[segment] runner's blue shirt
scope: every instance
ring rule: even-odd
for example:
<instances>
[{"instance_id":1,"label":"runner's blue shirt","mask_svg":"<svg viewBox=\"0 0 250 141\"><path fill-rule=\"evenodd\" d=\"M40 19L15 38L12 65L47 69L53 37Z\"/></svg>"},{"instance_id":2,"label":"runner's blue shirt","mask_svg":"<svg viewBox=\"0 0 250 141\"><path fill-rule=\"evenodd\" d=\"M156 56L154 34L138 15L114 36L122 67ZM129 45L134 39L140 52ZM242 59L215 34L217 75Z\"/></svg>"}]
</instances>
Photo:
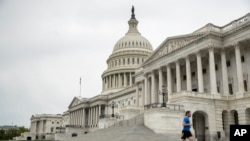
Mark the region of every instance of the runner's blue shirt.
<instances>
[{"instance_id":1,"label":"runner's blue shirt","mask_svg":"<svg viewBox=\"0 0 250 141\"><path fill-rule=\"evenodd\" d=\"M189 117L185 116L183 120L184 123L189 124L190 124L190 122ZM186 131L190 131L190 125L185 125L187 126L183 126L183 130Z\"/></svg>"}]
</instances>

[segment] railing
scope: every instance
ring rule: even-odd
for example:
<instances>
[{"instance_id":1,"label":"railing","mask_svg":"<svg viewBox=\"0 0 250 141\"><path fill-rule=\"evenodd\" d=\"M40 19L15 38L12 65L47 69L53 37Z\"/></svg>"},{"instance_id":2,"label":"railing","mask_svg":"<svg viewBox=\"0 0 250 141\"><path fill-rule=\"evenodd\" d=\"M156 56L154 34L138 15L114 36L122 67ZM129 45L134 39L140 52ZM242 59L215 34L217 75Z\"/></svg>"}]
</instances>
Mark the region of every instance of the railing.
<instances>
[{"instance_id":1,"label":"railing","mask_svg":"<svg viewBox=\"0 0 250 141\"><path fill-rule=\"evenodd\" d=\"M67 125L64 127L71 127L78 128L82 128L84 126L78 125Z\"/></svg>"},{"instance_id":2,"label":"railing","mask_svg":"<svg viewBox=\"0 0 250 141\"><path fill-rule=\"evenodd\" d=\"M183 105L171 104L166 104L166 107L163 107L163 103L152 103L154 104L149 104L144 106L144 108L145 110L155 108L165 108L173 110L183 110L184 108L184 106Z\"/></svg>"},{"instance_id":3,"label":"railing","mask_svg":"<svg viewBox=\"0 0 250 141\"><path fill-rule=\"evenodd\" d=\"M121 115L119 115L115 114L114 117L111 116L113 115L101 115L100 114L99 119L110 118L112 117L113 118L119 119L123 119L124 117Z\"/></svg>"},{"instance_id":4,"label":"railing","mask_svg":"<svg viewBox=\"0 0 250 141\"><path fill-rule=\"evenodd\" d=\"M143 114L140 114L135 117L127 120L125 120L119 121L114 123L111 127L126 126L139 125L143 125L144 123L144 118Z\"/></svg>"}]
</instances>

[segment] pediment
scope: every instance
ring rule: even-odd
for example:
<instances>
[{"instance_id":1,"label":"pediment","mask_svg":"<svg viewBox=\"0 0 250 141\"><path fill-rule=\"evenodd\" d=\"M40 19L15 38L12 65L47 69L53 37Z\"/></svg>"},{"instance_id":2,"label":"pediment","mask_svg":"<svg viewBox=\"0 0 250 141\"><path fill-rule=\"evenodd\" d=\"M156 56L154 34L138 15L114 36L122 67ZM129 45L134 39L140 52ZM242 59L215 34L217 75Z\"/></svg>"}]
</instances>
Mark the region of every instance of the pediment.
<instances>
[{"instance_id":1,"label":"pediment","mask_svg":"<svg viewBox=\"0 0 250 141\"><path fill-rule=\"evenodd\" d=\"M201 33L197 34L190 34L179 36L170 37L165 40L164 41L153 53L144 63L145 64L146 64L161 57L177 50L186 46L202 37L204 34L205 33Z\"/></svg>"},{"instance_id":2,"label":"pediment","mask_svg":"<svg viewBox=\"0 0 250 141\"><path fill-rule=\"evenodd\" d=\"M69 108L73 107L81 103L82 102L80 98L76 97L75 96L69 106Z\"/></svg>"}]
</instances>

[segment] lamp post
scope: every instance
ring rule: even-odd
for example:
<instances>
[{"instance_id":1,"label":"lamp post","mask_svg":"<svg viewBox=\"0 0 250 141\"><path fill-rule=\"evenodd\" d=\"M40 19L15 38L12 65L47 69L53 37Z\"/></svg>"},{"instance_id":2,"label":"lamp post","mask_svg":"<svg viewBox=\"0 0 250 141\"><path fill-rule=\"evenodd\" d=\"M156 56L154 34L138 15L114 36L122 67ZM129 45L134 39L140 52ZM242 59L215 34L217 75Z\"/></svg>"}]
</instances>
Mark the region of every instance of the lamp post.
<instances>
[{"instance_id":1,"label":"lamp post","mask_svg":"<svg viewBox=\"0 0 250 141\"><path fill-rule=\"evenodd\" d=\"M114 107L115 103L116 102L112 101L112 113L111 117L114 117Z\"/></svg>"},{"instance_id":2,"label":"lamp post","mask_svg":"<svg viewBox=\"0 0 250 141\"><path fill-rule=\"evenodd\" d=\"M159 94L160 96L161 94L163 99L162 102L163 100L162 107L166 107L166 103L168 101L168 95L166 94L168 94L164 85L162 87L162 91L159 90L160 93ZM166 102L165 101L165 95L166 97Z\"/></svg>"}]
</instances>

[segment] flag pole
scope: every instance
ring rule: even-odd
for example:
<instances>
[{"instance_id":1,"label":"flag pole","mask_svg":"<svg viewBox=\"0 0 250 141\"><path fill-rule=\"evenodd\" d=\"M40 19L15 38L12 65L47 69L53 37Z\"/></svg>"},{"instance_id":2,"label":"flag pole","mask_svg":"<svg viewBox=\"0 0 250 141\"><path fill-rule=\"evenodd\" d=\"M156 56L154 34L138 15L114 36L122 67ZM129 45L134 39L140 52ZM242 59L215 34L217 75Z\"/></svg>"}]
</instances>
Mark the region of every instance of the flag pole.
<instances>
[{"instance_id":1,"label":"flag pole","mask_svg":"<svg viewBox=\"0 0 250 141\"><path fill-rule=\"evenodd\" d=\"M80 78L80 98L81 96L81 76Z\"/></svg>"}]
</instances>

